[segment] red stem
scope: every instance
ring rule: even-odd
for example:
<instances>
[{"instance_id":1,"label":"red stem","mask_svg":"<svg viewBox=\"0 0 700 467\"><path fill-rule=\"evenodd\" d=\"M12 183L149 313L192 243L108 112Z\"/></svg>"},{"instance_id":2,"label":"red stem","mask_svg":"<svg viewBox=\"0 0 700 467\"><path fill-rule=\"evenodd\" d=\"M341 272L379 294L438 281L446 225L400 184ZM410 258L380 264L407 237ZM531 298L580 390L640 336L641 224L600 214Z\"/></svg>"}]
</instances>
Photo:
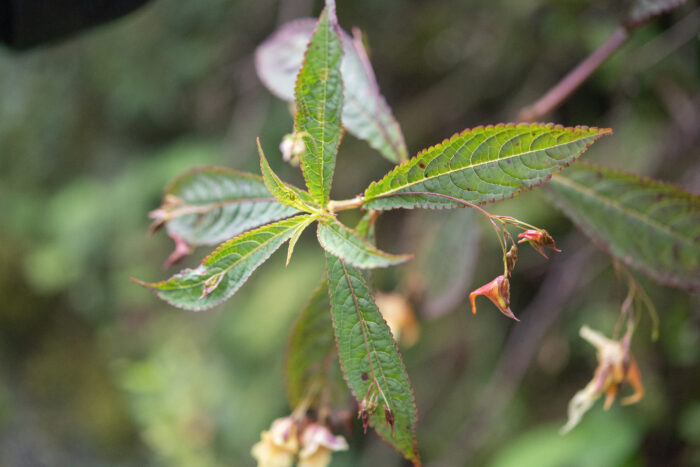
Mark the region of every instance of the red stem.
<instances>
[{"instance_id":1,"label":"red stem","mask_svg":"<svg viewBox=\"0 0 700 467\"><path fill-rule=\"evenodd\" d=\"M603 44L571 71L555 86L541 98L530 106L525 108L520 112L519 121L530 122L536 121L560 106L565 100L585 82L596 69L620 47L624 44L628 37L628 29L623 26L619 26L613 33L607 41Z\"/></svg>"}]
</instances>

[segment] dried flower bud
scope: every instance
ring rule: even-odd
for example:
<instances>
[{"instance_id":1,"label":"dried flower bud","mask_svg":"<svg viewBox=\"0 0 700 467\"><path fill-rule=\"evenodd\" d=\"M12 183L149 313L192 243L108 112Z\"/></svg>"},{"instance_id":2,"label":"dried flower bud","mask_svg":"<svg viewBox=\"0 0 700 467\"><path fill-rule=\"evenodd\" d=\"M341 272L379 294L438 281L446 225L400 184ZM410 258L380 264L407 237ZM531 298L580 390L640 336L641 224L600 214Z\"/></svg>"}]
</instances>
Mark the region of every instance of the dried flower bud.
<instances>
[{"instance_id":1,"label":"dried flower bud","mask_svg":"<svg viewBox=\"0 0 700 467\"><path fill-rule=\"evenodd\" d=\"M385 418L386 421L390 426L392 430L392 438L394 435L394 420L395 422L394 416L392 412L388 407L384 406L384 410Z\"/></svg>"},{"instance_id":2,"label":"dried flower bud","mask_svg":"<svg viewBox=\"0 0 700 467\"><path fill-rule=\"evenodd\" d=\"M548 232L544 230L534 230L532 229L518 234L519 241L518 243L528 242L533 248L546 258L548 258L544 251L545 246L557 252L561 252L561 250L557 249L554 240Z\"/></svg>"},{"instance_id":3,"label":"dried flower bud","mask_svg":"<svg viewBox=\"0 0 700 467\"><path fill-rule=\"evenodd\" d=\"M368 394L360 403L358 418L362 420L364 433L366 434L366 432L369 421L370 416L375 412L377 408L377 404L376 400L372 396Z\"/></svg>"},{"instance_id":4,"label":"dried flower bud","mask_svg":"<svg viewBox=\"0 0 700 467\"><path fill-rule=\"evenodd\" d=\"M633 394L622 399L622 405L638 403L644 395L644 391L638 366L629 349L631 334L627 334L620 341L612 340L584 325L579 332L581 336L595 347L597 351L598 366L592 379L585 388L576 393L569 403L567 424L560 430L563 435L575 427L598 398L605 394L604 408L607 410L612 404L617 395L620 385L627 383L632 386Z\"/></svg>"},{"instance_id":5,"label":"dried flower bud","mask_svg":"<svg viewBox=\"0 0 700 467\"><path fill-rule=\"evenodd\" d=\"M506 262L508 274L509 275L511 274L518 259L518 249L516 245L512 245L510 249L506 255Z\"/></svg>"},{"instance_id":6,"label":"dried flower bud","mask_svg":"<svg viewBox=\"0 0 700 467\"><path fill-rule=\"evenodd\" d=\"M490 282L470 293L470 299L472 307L472 312L476 315L476 309L475 300L477 296L484 295L492 301L504 315L518 321L520 320L512 313L509 307L510 305L510 291L508 278L501 275Z\"/></svg>"}]
</instances>

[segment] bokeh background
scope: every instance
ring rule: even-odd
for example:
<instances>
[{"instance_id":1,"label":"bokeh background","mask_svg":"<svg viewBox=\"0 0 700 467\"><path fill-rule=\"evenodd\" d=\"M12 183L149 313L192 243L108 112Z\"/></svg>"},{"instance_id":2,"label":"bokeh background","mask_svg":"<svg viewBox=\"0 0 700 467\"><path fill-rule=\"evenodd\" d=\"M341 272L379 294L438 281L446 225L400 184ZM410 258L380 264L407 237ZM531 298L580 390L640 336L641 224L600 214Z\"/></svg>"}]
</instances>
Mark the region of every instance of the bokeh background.
<instances>
[{"instance_id":1,"label":"bokeh background","mask_svg":"<svg viewBox=\"0 0 700 467\"><path fill-rule=\"evenodd\" d=\"M283 369L286 339L296 315L323 272L323 255L309 232L303 237L291 265L285 270L281 253L271 258L233 299L211 311L194 314L169 307L128 279L156 280L167 276L160 266L173 245L162 232L148 238L148 211L158 206L165 183L194 165L215 164L256 172L255 136L260 136L276 171L287 180L301 184L299 170L283 164L275 148L293 124L286 104L272 97L257 80L251 53L278 26L291 19L319 14L321 2L308 0L155 0L131 15L61 43L21 53L0 48L0 466L253 466L248 450L274 418L287 414ZM379 244L390 251L417 252L416 262L375 275L378 289L401 292L412 300L423 332L417 344L403 351L420 413L418 438L427 465L562 466L608 466L698 465L700 461L700 321L698 296L642 280L661 317L659 340L652 343L650 320L643 316L633 343L647 393L641 404L603 411L599 402L568 437L558 436L569 398L589 381L596 364L593 348L577 336L582 323L610 334L626 291L607 258L552 207L541 189L492 208L548 229L565 251L548 261L524 248L512 284L512 307L523 323L516 326L484 301L475 317L467 310L467 292L500 273L499 246L483 221L467 213L389 213L379 223ZM360 27L366 34L379 84L402 126L411 153L473 125L510 121L613 32L625 2L528 0L338 0L338 15L343 28ZM629 42L548 120L563 124L613 127L616 135L598 142L586 155L587 159L666 180L700 193L700 12L692 1L635 32ZM333 195L337 199L353 196L390 166L364 143L346 135L340 151ZM363 437L355 426L350 452L334 455L333 466L403 465L399 457L372 435ZM208 250L200 248L185 264L195 264Z\"/></svg>"}]
</instances>

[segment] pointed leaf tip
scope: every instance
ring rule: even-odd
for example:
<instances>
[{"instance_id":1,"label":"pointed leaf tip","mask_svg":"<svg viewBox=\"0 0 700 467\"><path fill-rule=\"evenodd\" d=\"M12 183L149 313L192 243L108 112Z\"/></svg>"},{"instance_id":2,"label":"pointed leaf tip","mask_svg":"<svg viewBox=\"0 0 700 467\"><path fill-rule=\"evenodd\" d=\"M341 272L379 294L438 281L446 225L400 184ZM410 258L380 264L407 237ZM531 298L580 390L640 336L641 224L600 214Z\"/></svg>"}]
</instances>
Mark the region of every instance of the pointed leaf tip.
<instances>
[{"instance_id":1,"label":"pointed leaf tip","mask_svg":"<svg viewBox=\"0 0 700 467\"><path fill-rule=\"evenodd\" d=\"M330 253L326 253L330 302L339 360L347 384L360 407L359 416L364 426L371 425L382 439L415 465L420 465L416 436L417 410L410 380L400 353L388 326L382 317L373 299L364 277L363 271L356 269Z\"/></svg>"},{"instance_id":2,"label":"pointed leaf tip","mask_svg":"<svg viewBox=\"0 0 700 467\"><path fill-rule=\"evenodd\" d=\"M324 249L352 265L361 269L371 269L401 264L413 258L411 254L395 255L381 251L361 237L354 231L333 218L327 218L319 222L317 234L319 242Z\"/></svg>"},{"instance_id":3,"label":"pointed leaf tip","mask_svg":"<svg viewBox=\"0 0 700 467\"><path fill-rule=\"evenodd\" d=\"M303 136L306 148L300 159L303 173L309 193L321 208L325 208L328 202L338 148L342 135L341 113L343 106L343 86L340 67L343 50L337 27L333 24L329 16L332 13L324 9L306 50L302 67L298 73L294 95L297 111L295 117L295 132ZM332 8L333 17L336 9Z\"/></svg>"},{"instance_id":4,"label":"pointed leaf tip","mask_svg":"<svg viewBox=\"0 0 700 467\"><path fill-rule=\"evenodd\" d=\"M174 306L194 311L209 309L228 299L243 285L254 271L263 263L286 241L293 235L298 226L308 221L310 215L301 215L247 232L222 244L202 261L201 265L193 269L185 269L164 282L148 283L133 279L137 283L154 291L161 299Z\"/></svg>"},{"instance_id":5,"label":"pointed leaf tip","mask_svg":"<svg viewBox=\"0 0 700 467\"><path fill-rule=\"evenodd\" d=\"M453 208L461 205L448 197L458 198L476 205L506 199L547 182L552 176L571 164L596 140L613 132L609 129L590 128L584 126L569 128L552 124L498 124L500 125L473 128L422 151L418 155L395 168L382 179L371 184L364 193L365 208L382 210L398 208Z\"/></svg>"},{"instance_id":6,"label":"pointed leaf tip","mask_svg":"<svg viewBox=\"0 0 700 467\"><path fill-rule=\"evenodd\" d=\"M311 213L318 212L318 206L311 196L311 195L293 186L282 181L274 172L265 156L260 143L260 139L257 137L257 144L260 160L260 166L264 184L267 188L281 204L306 212Z\"/></svg>"}]
</instances>

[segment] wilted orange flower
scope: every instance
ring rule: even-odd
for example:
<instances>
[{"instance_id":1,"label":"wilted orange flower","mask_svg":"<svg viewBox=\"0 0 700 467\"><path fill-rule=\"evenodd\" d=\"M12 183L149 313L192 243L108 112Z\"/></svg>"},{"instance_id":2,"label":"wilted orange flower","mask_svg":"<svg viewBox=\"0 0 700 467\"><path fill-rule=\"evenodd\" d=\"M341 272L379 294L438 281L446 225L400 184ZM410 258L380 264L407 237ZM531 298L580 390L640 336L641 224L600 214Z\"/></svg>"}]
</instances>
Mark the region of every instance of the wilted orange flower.
<instances>
[{"instance_id":1,"label":"wilted orange flower","mask_svg":"<svg viewBox=\"0 0 700 467\"><path fill-rule=\"evenodd\" d=\"M533 248L546 258L548 258L543 249L546 247L558 252L562 250L557 249L554 240L548 232L544 230L538 230L530 229L517 235L519 239L518 243L528 242Z\"/></svg>"},{"instance_id":2,"label":"wilted orange flower","mask_svg":"<svg viewBox=\"0 0 700 467\"><path fill-rule=\"evenodd\" d=\"M472 307L472 312L476 315L476 309L475 300L477 296L484 295L492 301L504 315L513 319L516 321L520 321L512 312L509 307L510 305L510 288L508 279L502 275L470 293L470 299Z\"/></svg>"},{"instance_id":3,"label":"wilted orange flower","mask_svg":"<svg viewBox=\"0 0 700 467\"><path fill-rule=\"evenodd\" d=\"M583 416L604 392L606 396L604 406L605 410L609 409L617 395L620 385L626 382L630 384L634 390L633 394L622 399L621 404L626 405L636 403L642 399L644 391L638 366L629 349L631 332L626 333L624 337L619 341L608 339L600 333L584 326L580 329L580 335L597 349L598 366L595 371L593 378L586 387L574 395L569 404L568 413L568 422L561 430L562 434L566 433L576 426Z\"/></svg>"}]
</instances>

